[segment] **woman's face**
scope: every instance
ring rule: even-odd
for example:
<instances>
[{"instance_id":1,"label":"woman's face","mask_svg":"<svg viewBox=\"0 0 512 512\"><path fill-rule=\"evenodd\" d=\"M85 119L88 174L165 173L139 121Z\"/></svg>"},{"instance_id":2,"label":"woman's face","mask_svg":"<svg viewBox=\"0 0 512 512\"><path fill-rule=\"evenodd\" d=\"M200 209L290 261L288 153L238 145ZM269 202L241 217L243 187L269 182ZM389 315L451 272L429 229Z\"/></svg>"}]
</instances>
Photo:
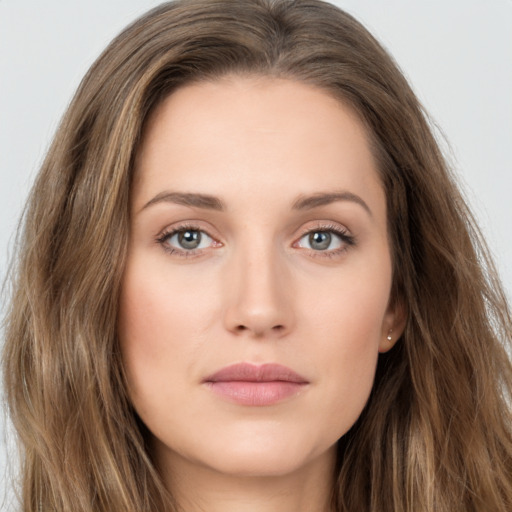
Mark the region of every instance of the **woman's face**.
<instances>
[{"instance_id":1,"label":"woman's face","mask_svg":"<svg viewBox=\"0 0 512 512\"><path fill-rule=\"evenodd\" d=\"M386 223L386 201L363 126L351 110L321 90L291 80L231 77L217 81L190 85L177 90L159 106L149 120L137 158L131 208L131 228L128 258L122 285L119 322L120 340L131 398L138 414L153 436L153 446L159 463L171 469L186 464L233 475L283 475L317 463L332 464L336 441L348 431L362 411L371 390L379 351L387 350L401 331L400 316L388 305L392 274Z\"/></svg>"}]
</instances>

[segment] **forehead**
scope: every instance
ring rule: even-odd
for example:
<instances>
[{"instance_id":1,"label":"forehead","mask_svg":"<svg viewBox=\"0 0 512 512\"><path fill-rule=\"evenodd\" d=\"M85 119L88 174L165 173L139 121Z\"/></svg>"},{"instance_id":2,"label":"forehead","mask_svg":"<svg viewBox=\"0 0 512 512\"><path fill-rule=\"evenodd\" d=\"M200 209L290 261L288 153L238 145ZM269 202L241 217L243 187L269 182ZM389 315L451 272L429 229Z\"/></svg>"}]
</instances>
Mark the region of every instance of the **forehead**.
<instances>
[{"instance_id":1,"label":"forehead","mask_svg":"<svg viewBox=\"0 0 512 512\"><path fill-rule=\"evenodd\" d=\"M176 90L157 107L148 120L136 160L135 201L141 202L169 187L185 191L191 190L221 196L236 192L238 196L255 191L264 182L272 189L281 188L281 194L308 194L314 189L325 190L347 188L359 193L383 195L374 157L371 150L366 129L353 109L319 88L291 80L257 77L242 77L236 76L209 82L194 83Z\"/></svg>"}]
</instances>

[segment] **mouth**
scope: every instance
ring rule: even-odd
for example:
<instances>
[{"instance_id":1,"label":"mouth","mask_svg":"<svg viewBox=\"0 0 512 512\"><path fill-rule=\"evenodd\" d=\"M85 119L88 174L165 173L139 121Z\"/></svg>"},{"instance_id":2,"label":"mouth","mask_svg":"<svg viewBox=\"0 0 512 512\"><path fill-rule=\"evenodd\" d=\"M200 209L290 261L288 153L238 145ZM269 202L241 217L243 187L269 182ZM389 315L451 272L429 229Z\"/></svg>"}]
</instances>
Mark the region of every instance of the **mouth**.
<instances>
[{"instance_id":1,"label":"mouth","mask_svg":"<svg viewBox=\"0 0 512 512\"><path fill-rule=\"evenodd\" d=\"M204 384L214 393L222 398L241 405L254 406L263 406L272 405L297 395L307 387L309 381L288 367L277 364L270 364L256 365L248 363L239 363L225 367L203 380Z\"/></svg>"}]
</instances>

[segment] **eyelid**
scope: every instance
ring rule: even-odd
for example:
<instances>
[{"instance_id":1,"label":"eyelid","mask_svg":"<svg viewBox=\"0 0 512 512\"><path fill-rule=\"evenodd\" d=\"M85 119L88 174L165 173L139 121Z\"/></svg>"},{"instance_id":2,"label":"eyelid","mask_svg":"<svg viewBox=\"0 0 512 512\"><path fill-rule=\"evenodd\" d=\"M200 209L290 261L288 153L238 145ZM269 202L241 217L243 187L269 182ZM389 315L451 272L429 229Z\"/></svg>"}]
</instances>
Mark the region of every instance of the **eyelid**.
<instances>
[{"instance_id":1,"label":"eyelid","mask_svg":"<svg viewBox=\"0 0 512 512\"><path fill-rule=\"evenodd\" d=\"M331 231L337 234L345 235L353 237L349 229L344 225L334 221L314 221L312 222L308 222L301 227L298 236L295 238L298 239L309 233L317 231Z\"/></svg>"},{"instance_id":2,"label":"eyelid","mask_svg":"<svg viewBox=\"0 0 512 512\"><path fill-rule=\"evenodd\" d=\"M155 238L155 242L161 246L164 251L171 254L176 254L185 257L198 256L211 247L222 247L223 243L219 241L217 236L211 234L211 230L203 226L203 223L198 221L183 221L164 228ZM183 249L166 244L167 241L178 233L188 230L197 231L203 233L212 240L213 244L209 247L205 248L191 249Z\"/></svg>"},{"instance_id":3,"label":"eyelid","mask_svg":"<svg viewBox=\"0 0 512 512\"><path fill-rule=\"evenodd\" d=\"M344 252L357 242L356 237L350 233L349 229L341 224L330 221L318 221L320 222L309 223L301 228L299 236L295 238L292 247L307 251L312 255L316 257L332 257ZM340 239L342 243L341 247L333 249L317 250L299 246L299 242L306 236L316 232L328 232L332 233Z\"/></svg>"}]
</instances>

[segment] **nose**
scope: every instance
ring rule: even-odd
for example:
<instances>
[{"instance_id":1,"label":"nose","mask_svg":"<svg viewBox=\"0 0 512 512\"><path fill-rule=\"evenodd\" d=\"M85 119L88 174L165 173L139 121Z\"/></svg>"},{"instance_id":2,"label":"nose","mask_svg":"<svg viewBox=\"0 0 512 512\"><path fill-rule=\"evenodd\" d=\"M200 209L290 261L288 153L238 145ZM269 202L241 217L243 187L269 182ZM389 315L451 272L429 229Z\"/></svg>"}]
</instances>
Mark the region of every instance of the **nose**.
<instances>
[{"instance_id":1,"label":"nose","mask_svg":"<svg viewBox=\"0 0 512 512\"><path fill-rule=\"evenodd\" d=\"M231 266L228 278L229 282L227 303L225 308L224 321L226 330L238 335L245 335L256 338L279 338L284 336L292 330L294 322L294 308L292 302L293 288L289 272L281 258L270 249L261 248L260 250L246 251L242 254L235 256L235 264Z\"/></svg>"}]
</instances>

